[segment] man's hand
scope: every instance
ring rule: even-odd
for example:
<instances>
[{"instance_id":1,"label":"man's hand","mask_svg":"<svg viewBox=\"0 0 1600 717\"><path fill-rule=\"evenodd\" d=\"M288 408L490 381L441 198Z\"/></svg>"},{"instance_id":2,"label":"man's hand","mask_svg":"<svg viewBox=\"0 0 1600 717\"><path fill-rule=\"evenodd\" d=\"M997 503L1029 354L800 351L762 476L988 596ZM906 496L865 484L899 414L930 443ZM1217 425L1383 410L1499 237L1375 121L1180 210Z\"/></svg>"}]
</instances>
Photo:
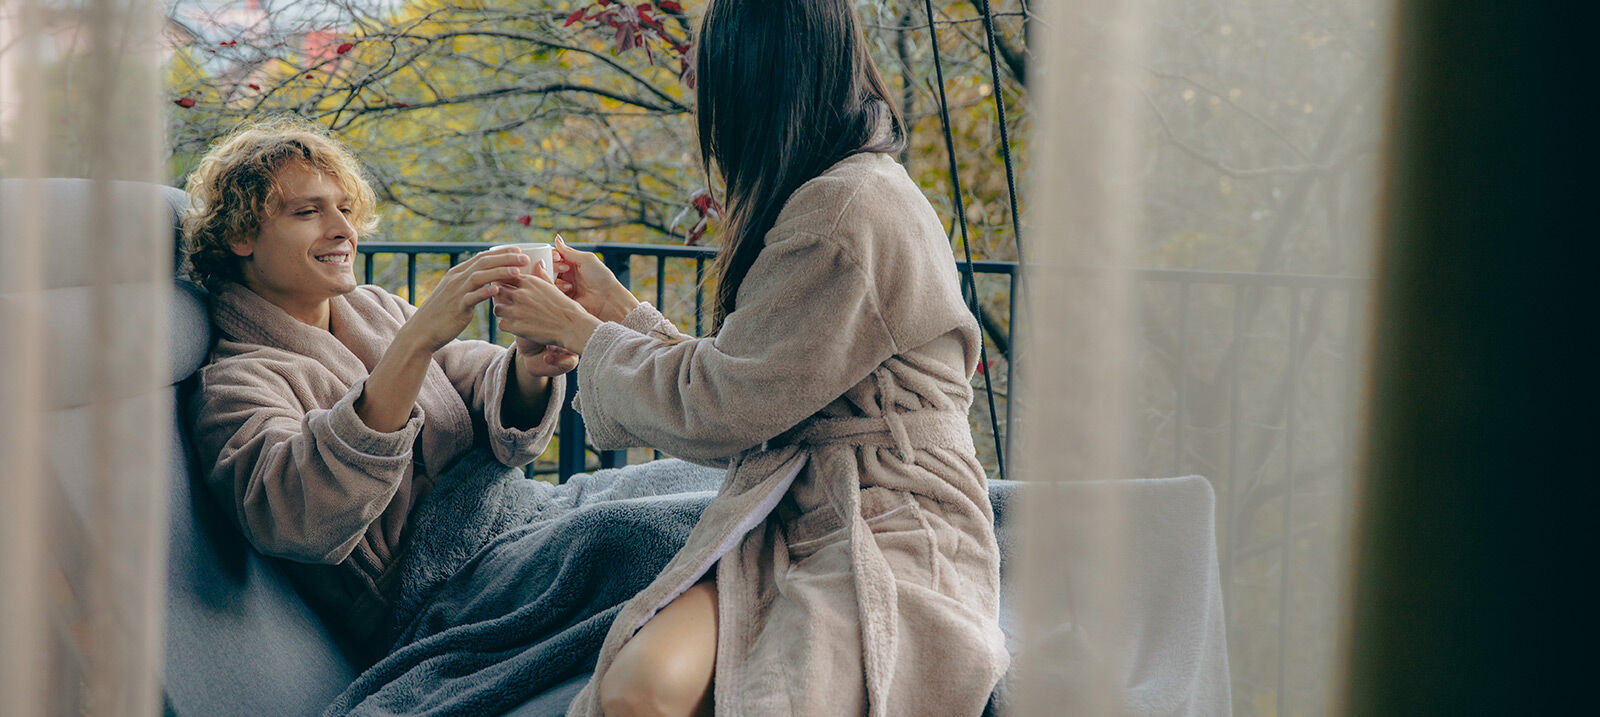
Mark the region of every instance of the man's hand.
<instances>
[{"instance_id":1,"label":"man's hand","mask_svg":"<svg viewBox=\"0 0 1600 717\"><path fill-rule=\"evenodd\" d=\"M427 300L403 325L367 378L362 395L355 401L355 411L366 425L379 432L393 432L406 424L433 353L455 339L468 324L478 304L501 291L500 280L514 280L529 259L515 250L491 250L479 254L449 270Z\"/></svg>"},{"instance_id":2,"label":"man's hand","mask_svg":"<svg viewBox=\"0 0 1600 717\"><path fill-rule=\"evenodd\" d=\"M514 284L518 282L522 269L530 260L526 255L508 246L501 246L478 254L448 270L428 298L406 322L400 331L402 335L430 354L454 340L469 324L479 303L504 291L507 283Z\"/></svg>"}]
</instances>

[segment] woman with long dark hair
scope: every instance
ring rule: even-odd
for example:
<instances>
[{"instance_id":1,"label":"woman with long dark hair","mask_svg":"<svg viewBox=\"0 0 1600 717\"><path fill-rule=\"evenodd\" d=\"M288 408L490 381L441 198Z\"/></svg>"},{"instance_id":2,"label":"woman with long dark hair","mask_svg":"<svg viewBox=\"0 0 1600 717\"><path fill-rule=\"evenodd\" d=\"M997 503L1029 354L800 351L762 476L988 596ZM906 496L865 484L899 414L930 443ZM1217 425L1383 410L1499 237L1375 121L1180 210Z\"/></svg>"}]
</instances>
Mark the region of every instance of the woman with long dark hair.
<instances>
[{"instance_id":1,"label":"woman with long dark hair","mask_svg":"<svg viewBox=\"0 0 1600 717\"><path fill-rule=\"evenodd\" d=\"M656 581L625 605L609 630L592 681L572 705L572 715L691 714L714 710L733 715L979 714L1008 660L998 622L998 554L985 482L967 421L981 334L963 303L943 226L916 185L890 155L905 146L905 127L872 60L849 0L711 0L699 33L697 115L703 163L723 181L728 215L716 269L715 328L708 338L689 338L618 283L596 256L559 244L556 283L526 282L494 299L502 327L525 339L581 352L578 404L597 447L649 446L686 459L726 463L727 480L682 549Z\"/></svg>"}]
</instances>

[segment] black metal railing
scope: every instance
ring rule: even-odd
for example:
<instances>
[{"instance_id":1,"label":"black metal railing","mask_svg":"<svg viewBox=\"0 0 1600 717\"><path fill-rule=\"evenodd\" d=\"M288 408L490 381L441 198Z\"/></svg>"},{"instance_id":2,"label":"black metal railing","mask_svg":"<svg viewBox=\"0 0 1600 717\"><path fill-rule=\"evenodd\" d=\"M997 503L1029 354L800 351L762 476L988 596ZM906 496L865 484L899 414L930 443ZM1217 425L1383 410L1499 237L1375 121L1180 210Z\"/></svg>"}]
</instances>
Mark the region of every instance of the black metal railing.
<instances>
[{"instance_id":1,"label":"black metal railing","mask_svg":"<svg viewBox=\"0 0 1600 717\"><path fill-rule=\"evenodd\" d=\"M617 277L643 299L651 301L667 315L684 318L680 325L698 335L705 330L708 305L703 287L708 263L716 254L713 248L646 244L573 244L575 248L598 253ZM363 282L382 285L416 303L419 285L419 267L425 259L442 260L439 269L455 266L463 257L492 247L487 243L426 242L369 242L358 245ZM626 451L602 451L587 447L582 417L570 408L570 397L576 390L576 381L567 382L568 402L563 408L559 425L557 455L554 468L529 466L529 475L556 473L562 482L576 472L624 465L627 461ZM985 314L985 328L1003 356L1009 349L1008 327L1012 325L1011 307L1015 306L1014 288L1007 288L1007 313L1004 325ZM500 332L491 311L485 308L463 336L500 342ZM680 281L679 291L669 292L668 261L680 261L693 269L693 282ZM1012 262L974 261L975 273L1007 277L1008 283L1016 268ZM634 259L655 260L642 281L634 282ZM667 306L679 297L671 294L686 294L693 308ZM653 284L653 291L639 291L646 284ZM379 267L385 255L390 257L388 265Z\"/></svg>"}]
</instances>

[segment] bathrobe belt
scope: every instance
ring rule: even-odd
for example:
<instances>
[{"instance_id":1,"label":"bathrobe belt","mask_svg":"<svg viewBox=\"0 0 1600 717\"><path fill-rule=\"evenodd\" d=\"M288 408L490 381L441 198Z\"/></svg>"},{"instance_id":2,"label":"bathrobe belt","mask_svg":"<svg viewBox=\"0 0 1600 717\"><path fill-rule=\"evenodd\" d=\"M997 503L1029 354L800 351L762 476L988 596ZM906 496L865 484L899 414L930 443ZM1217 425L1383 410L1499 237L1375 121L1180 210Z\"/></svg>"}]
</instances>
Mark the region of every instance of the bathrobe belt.
<instances>
[{"instance_id":1,"label":"bathrobe belt","mask_svg":"<svg viewBox=\"0 0 1600 717\"><path fill-rule=\"evenodd\" d=\"M842 509L849 528L851 559L860 622L868 711L872 717L889 713L885 698L890 694L898 642L898 591L893 572L860 512L860 485L822 479L837 492L834 503ZM892 447L901 459L910 462L915 448L960 448L970 452L973 439L965 412L931 409L898 412L891 408L883 416L815 419L802 424L781 437L779 442L808 447L861 446ZM885 406L893 406L897 387L891 377L877 375Z\"/></svg>"},{"instance_id":2,"label":"bathrobe belt","mask_svg":"<svg viewBox=\"0 0 1600 717\"><path fill-rule=\"evenodd\" d=\"M971 428L965 413L931 409L883 415L882 416L815 419L804 423L773 441L774 445L795 444L811 447L834 446L870 446L895 448L901 460L910 460L912 448L961 448L972 443Z\"/></svg>"}]
</instances>

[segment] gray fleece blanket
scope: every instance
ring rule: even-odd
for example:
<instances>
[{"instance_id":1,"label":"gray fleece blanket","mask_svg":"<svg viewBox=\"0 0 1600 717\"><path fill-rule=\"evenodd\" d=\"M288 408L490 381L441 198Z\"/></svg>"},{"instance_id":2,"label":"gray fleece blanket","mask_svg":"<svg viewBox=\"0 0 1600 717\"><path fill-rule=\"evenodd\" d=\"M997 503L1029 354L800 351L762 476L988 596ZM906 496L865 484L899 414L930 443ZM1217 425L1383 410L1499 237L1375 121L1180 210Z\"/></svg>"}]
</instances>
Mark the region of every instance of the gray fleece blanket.
<instances>
[{"instance_id":1,"label":"gray fleece blanket","mask_svg":"<svg viewBox=\"0 0 1600 717\"><path fill-rule=\"evenodd\" d=\"M591 670L604 637L622 604L651 581L679 549L720 482L724 472L669 459L576 476L561 486L530 480L486 457L474 456L457 465L418 508L394 623L396 638L390 655L363 673L327 710L326 715L481 715L506 713L551 690L534 712L557 714ZM1131 659L1124 668L1121 715L1225 715L1232 712L1212 518L1213 496L1206 480L1194 477L1064 484L1040 488L1004 481L989 482L1002 558L1001 622L1014 655L1019 637L1010 591L1016 534L1005 518L1022 490L1057 503L1066 524L1085 523L1083 516L1114 504L1131 517L1126 539L1130 561L1122 593L1128 598L1128 624L1112 629L1073 625L1045 631L1041 652L1053 658L1039 677L1069 683L1076 673L1103 674L1080 666L1100 651L1095 643L1116 642ZM985 714L1010 711L1012 674L999 683ZM1061 548L1067 568L1096 536L1083 535Z\"/></svg>"},{"instance_id":2,"label":"gray fleece blanket","mask_svg":"<svg viewBox=\"0 0 1600 717\"><path fill-rule=\"evenodd\" d=\"M473 454L451 469L413 514L410 550L402 567L401 592L394 617L395 639L390 654L361 675L324 714L484 715L505 712L551 687L592 669L601 642L621 604L648 584L681 546L721 480L724 472L669 459L575 476L560 486L527 478L485 456Z\"/></svg>"}]
</instances>

